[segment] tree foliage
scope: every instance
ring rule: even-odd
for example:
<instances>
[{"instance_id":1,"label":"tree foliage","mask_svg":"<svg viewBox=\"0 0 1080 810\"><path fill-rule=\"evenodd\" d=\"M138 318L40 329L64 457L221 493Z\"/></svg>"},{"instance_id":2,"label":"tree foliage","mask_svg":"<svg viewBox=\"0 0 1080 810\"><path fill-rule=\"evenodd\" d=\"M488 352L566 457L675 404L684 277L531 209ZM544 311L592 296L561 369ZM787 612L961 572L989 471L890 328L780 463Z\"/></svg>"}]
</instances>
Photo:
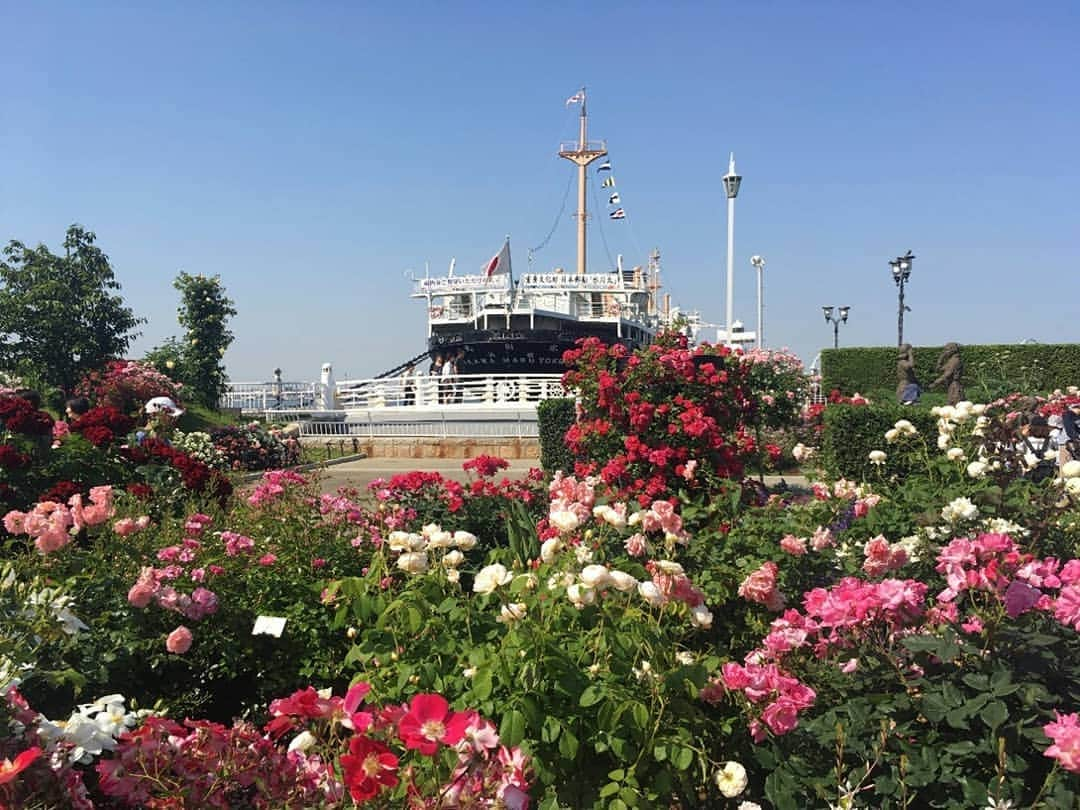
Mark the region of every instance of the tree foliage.
<instances>
[{"instance_id":1,"label":"tree foliage","mask_svg":"<svg viewBox=\"0 0 1080 810\"><path fill-rule=\"evenodd\" d=\"M172 285L181 293L181 305L178 309L178 322L187 330L184 340L171 338L162 346L154 348L146 358L159 369L185 384L187 394L208 407L216 408L223 394L227 378L222 358L235 336L227 328L227 319L237 314L232 302L226 295L219 276L207 277L201 274L193 275L181 271Z\"/></svg>"},{"instance_id":2,"label":"tree foliage","mask_svg":"<svg viewBox=\"0 0 1080 810\"><path fill-rule=\"evenodd\" d=\"M14 239L5 247L0 265L0 366L69 392L84 372L102 366L107 360L121 357L137 333L132 330L145 321L124 305L109 259L95 243L96 235L76 224L66 230L63 255L53 254L43 243L33 249Z\"/></svg>"}]
</instances>

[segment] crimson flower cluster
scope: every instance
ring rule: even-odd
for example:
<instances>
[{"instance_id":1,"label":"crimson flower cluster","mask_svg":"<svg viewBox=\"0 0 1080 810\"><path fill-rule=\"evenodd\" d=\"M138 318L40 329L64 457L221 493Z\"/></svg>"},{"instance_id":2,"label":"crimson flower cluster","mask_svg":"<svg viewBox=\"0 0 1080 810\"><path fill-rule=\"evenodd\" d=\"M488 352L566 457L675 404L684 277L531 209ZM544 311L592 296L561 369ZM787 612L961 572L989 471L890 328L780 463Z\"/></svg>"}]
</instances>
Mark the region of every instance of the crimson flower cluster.
<instances>
[{"instance_id":1,"label":"crimson flower cluster","mask_svg":"<svg viewBox=\"0 0 1080 810\"><path fill-rule=\"evenodd\" d=\"M38 410L28 401L20 397L12 395L0 396L0 426L10 432L31 436L48 436L52 434L53 419L48 413Z\"/></svg>"},{"instance_id":2,"label":"crimson flower cluster","mask_svg":"<svg viewBox=\"0 0 1080 810\"><path fill-rule=\"evenodd\" d=\"M232 492L232 484L225 476L189 455L171 446L168 442L148 436L141 444L123 448L124 455L136 464L151 463L166 464L179 471L184 486L191 491L200 493L206 492L220 499L227 498Z\"/></svg>"},{"instance_id":3,"label":"crimson flower cluster","mask_svg":"<svg viewBox=\"0 0 1080 810\"><path fill-rule=\"evenodd\" d=\"M690 349L685 335L669 335L631 356L623 345L607 346L597 338L586 338L563 356L570 369L564 376L563 385L579 392L579 418L566 435L567 446L581 460L576 471L579 476L597 473L621 498L633 493L644 505L682 489L702 488L713 478L741 478L745 462L755 453L755 440L749 427L759 406L749 380L750 365L742 363L728 348L704 345Z\"/></svg>"},{"instance_id":4,"label":"crimson flower cluster","mask_svg":"<svg viewBox=\"0 0 1080 810\"><path fill-rule=\"evenodd\" d=\"M135 427L135 420L111 405L106 405L93 408L72 422L69 426L71 431L80 434L96 447L106 447L110 445L119 437L124 437Z\"/></svg>"},{"instance_id":5,"label":"crimson flower cluster","mask_svg":"<svg viewBox=\"0 0 1080 810\"><path fill-rule=\"evenodd\" d=\"M153 397L166 396L178 402L182 386L146 363L128 360L114 360L107 363L103 369L89 372L76 386L75 395L88 397L92 402L110 405L125 413L133 413L143 404Z\"/></svg>"}]
</instances>

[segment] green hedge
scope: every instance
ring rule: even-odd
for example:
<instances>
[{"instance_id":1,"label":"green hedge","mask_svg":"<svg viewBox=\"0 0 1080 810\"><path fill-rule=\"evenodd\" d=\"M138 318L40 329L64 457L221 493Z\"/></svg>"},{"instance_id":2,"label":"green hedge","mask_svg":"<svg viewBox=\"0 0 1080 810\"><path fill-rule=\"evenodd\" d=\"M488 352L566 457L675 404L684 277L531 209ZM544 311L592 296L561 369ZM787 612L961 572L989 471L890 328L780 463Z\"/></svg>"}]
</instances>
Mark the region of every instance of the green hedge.
<instances>
[{"instance_id":1,"label":"green hedge","mask_svg":"<svg viewBox=\"0 0 1080 810\"><path fill-rule=\"evenodd\" d=\"M965 368L963 381L968 399L987 401L1012 392L1044 393L1071 385L1080 384L1080 344L1005 344L961 345L961 355ZM856 392L867 394L896 390L897 349L893 347L859 347L822 350L821 357L822 389L826 394L836 388L848 395ZM943 346L914 347L917 378L924 389L939 376L936 366Z\"/></svg>"},{"instance_id":2,"label":"green hedge","mask_svg":"<svg viewBox=\"0 0 1080 810\"><path fill-rule=\"evenodd\" d=\"M574 399L550 399L540 402L537 409L541 467L547 472L553 473L559 469L572 474L574 467L574 458L564 440L565 435L576 419Z\"/></svg>"},{"instance_id":3,"label":"green hedge","mask_svg":"<svg viewBox=\"0 0 1080 810\"><path fill-rule=\"evenodd\" d=\"M842 477L857 481L876 480L884 476L891 479L894 475L902 479L912 470L925 468L925 459L920 460L914 455L924 452L927 446L936 454L937 419L927 409L889 404L860 406L850 405L829 405L824 411L824 431L821 442L820 459L822 465L830 477ZM901 445L887 443L883 435L901 419L908 419L925 440L925 444L908 440ZM888 456L880 471L869 459L869 452L882 449Z\"/></svg>"}]
</instances>

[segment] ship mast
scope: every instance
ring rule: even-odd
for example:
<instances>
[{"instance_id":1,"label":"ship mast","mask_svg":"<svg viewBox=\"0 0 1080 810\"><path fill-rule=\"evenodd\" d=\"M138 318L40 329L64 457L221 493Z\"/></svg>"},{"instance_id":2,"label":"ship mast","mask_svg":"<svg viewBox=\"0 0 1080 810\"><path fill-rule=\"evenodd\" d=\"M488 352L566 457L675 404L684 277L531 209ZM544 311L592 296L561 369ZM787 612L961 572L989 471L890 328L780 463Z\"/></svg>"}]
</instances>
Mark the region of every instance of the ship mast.
<instances>
[{"instance_id":1,"label":"ship mast","mask_svg":"<svg viewBox=\"0 0 1080 810\"><path fill-rule=\"evenodd\" d=\"M578 210L576 216L578 221L577 236L577 273L582 274L586 273L586 235L587 223L586 188L587 178L586 167L595 160L607 154L606 145L603 141L595 141L591 143L587 140L587 116L585 96L585 87L580 91L581 103L579 139L577 143L570 142L560 144L559 156L569 160L578 166Z\"/></svg>"}]
</instances>

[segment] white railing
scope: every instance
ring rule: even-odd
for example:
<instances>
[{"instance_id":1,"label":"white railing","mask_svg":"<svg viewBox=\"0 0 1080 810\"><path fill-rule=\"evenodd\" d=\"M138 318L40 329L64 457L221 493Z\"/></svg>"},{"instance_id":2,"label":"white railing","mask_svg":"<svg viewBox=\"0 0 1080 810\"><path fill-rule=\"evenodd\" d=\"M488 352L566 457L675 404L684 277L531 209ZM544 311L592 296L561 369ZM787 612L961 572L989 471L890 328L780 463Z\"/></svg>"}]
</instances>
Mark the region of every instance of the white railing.
<instances>
[{"instance_id":1,"label":"white railing","mask_svg":"<svg viewBox=\"0 0 1080 810\"><path fill-rule=\"evenodd\" d=\"M463 374L450 379L419 374L409 382L401 377L353 379L336 382L334 403L324 403L319 383L230 383L224 399L225 407L238 408L247 413L288 412L294 417L313 410L350 411L389 409L400 412L430 410L469 410L495 411L534 405L543 400L565 396L560 374Z\"/></svg>"},{"instance_id":2,"label":"white railing","mask_svg":"<svg viewBox=\"0 0 1080 810\"><path fill-rule=\"evenodd\" d=\"M239 409L244 412L262 412L270 410L305 410L315 407L318 385L314 383L304 382L286 382L253 382L229 383L223 402L224 407Z\"/></svg>"},{"instance_id":3,"label":"white railing","mask_svg":"<svg viewBox=\"0 0 1080 810\"><path fill-rule=\"evenodd\" d=\"M416 376L411 383L400 377L340 381L337 385L337 408L345 411L386 408L446 408L457 409L474 408L491 409L537 403L547 399L565 396L560 374L461 374L451 379L422 375Z\"/></svg>"}]
</instances>

